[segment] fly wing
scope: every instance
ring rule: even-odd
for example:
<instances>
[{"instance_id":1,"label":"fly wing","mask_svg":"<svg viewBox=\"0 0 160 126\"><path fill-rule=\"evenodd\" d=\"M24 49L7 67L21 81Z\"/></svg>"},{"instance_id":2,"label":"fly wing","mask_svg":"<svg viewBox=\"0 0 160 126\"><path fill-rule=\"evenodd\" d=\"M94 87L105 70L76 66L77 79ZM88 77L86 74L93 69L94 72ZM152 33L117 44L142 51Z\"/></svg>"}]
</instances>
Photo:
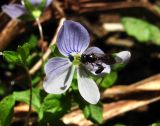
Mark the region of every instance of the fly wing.
<instances>
[{"instance_id":1,"label":"fly wing","mask_svg":"<svg viewBox=\"0 0 160 126\"><path fill-rule=\"evenodd\" d=\"M113 55L111 54L100 54L102 55L98 54L95 56L97 56L99 61L103 62L109 65L112 65L116 63L116 61Z\"/></svg>"}]
</instances>

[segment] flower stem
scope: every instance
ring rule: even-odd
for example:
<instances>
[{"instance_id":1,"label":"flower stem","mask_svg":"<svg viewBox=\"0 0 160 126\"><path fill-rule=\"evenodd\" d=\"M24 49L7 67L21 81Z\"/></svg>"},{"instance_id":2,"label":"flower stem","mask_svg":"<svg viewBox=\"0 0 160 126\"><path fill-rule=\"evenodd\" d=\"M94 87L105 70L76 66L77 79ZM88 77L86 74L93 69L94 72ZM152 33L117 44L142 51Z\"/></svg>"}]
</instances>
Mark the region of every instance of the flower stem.
<instances>
[{"instance_id":1,"label":"flower stem","mask_svg":"<svg viewBox=\"0 0 160 126\"><path fill-rule=\"evenodd\" d=\"M42 42L43 43L44 41L43 29L41 24L39 18L36 18L36 22L37 22L40 35L40 42ZM41 57L42 63L42 67L44 65L43 54L44 56L43 50L42 48L41 52L42 51ZM40 74L41 78L41 81L43 81L43 74L41 70L41 76ZM42 47L43 49L43 46ZM42 45L43 45L43 44L42 44Z\"/></svg>"},{"instance_id":2,"label":"flower stem","mask_svg":"<svg viewBox=\"0 0 160 126\"><path fill-rule=\"evenodd\" d=\"M44 41L43 29L42 28L39 18L36 18L36 21L38 26L40 37L41 40Z\"/></svg>"},{"instance_id":3,"label":"flower stem","mask_svg":"<svg viewBox=\"0 0 160 126\"><path fill-rule=\"evenodd\" d=\"M32 83L31 76L30 76L28 67L25 67L26 73L27 71L27 75L29 78L29 88L30 92L29 101L29 107L27 116L25 121L25 125L23 126L28 126L29 118L31 114L32 106Z\"/></svg>"}]
</instances>

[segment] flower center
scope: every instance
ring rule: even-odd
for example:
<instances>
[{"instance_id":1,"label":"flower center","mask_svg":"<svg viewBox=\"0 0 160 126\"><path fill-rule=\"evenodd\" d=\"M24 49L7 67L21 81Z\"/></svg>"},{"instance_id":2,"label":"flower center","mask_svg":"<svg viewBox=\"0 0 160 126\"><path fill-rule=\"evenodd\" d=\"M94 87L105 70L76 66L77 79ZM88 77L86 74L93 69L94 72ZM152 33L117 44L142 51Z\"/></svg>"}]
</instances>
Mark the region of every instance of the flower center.
<instances>
[{"instance_id":1,"label":"flower center","mask_svg":"<svg viewBox=\"0 0 160 126\"><path fill-rule=\"evenodd\" d=\"M72 63L74 65L78 65L76 66L80 65L81 61L80 63L81 55L76 53L73 53L69 55L69 59Z\"/></svg>"},{"instance_id":2,"label":"flower center","mask_svg":"<svg viewBox=\"0 0 160 126\"><path fill-rule=\"evenodd\" d=\"M40 17L42 12L40 10L36 9L32 11L32 15L37 18Z\"/></svg>"}]
</instances>

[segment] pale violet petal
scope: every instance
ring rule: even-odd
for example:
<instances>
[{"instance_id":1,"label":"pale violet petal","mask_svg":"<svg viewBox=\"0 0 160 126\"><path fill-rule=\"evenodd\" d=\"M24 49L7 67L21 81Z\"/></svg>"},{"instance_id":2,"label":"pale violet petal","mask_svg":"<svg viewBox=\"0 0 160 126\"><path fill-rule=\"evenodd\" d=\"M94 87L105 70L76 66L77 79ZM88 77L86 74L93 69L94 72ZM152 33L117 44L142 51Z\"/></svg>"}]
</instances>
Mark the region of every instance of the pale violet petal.
<instances>
[{"instance_id":1,"label":"pale violet petal","mask_svg":"<svg viewBox=\"0 0 160 126\"><path fill-rule=\"evenodd\" d=\"M83 54L90 54L94 53L96 56L96 54L99 55L103 55L104 53L100 48L96 47L90 47L86 49Z\"/></svg>"},{"instance_id":2,"label":"pale violet petal","mask_svg":"<svg viewBox=\"0 0 160 126\"><path fill-rule=\"evenodd\" d=\"M46 79L49 80L50 80L57 77L58 76L68 69L71 65L70 61L66 58L59 57L56 57L49 59L47 63L45 64L44 68L46 76Z\"/></svg>"},{"instance_id":3,"label":"pale violet petal","mask_svg":"<svg viewBox=\"0 0 160 126\"><path fill-rule=\"evenodd\" d=\"M9 5L3 5L2 8L3 12L4 12L13 19L15 19L21 16L26 13L28 12L26 10L22 5L18 4L11 4Z\"/></svg>"},{"instance_id":4,"label":"pale violet petal","mask_svg":"<svg viewBox=\"0 0 160 126\"><path fill-rule=\"evenodd\" d=\"M30 2L31 2L33 6L37 7L41 4L42 0L30 0ZM53 1L51 0L46 0L46 4L44 8L48 7L51 3Z\"/></svg>"},{"instance_id":5,"label":"pale violet petal","mask_svg":"<svg viewBox=\"0 0 160 126\"><path fill-rule=\"evenodd\" d=\"M29 0L33 6L37 7L38 6L41 4L42 0Z\"/></svg>"},{"instance_id":6,"label":"pale violet petal","mask_svg":"<svg viewBox=\"0 0 160 126\"><path fill-rule=\"evenodd\" d=\"M47 8L52 2L52 0L46 0L46 4L45 8Z\"/></svg>"},{"instance_id":7,"label":"pale violet petal","mask_svg":"<svg viewBox=\"0 0 160 126\"><path fill-rule=\"evenodd\" d=\"M98 102L100 98L100 93L97 85L96 84L90 77L86 70L79 68L77 71L78 84L78 88L81 95L85 100L91 104L95 104L98 103Z\"/></svg>"},{"instance_id":8,"label":"pale violet petal","mask_svg":"<svg viewBox=\"0 0 160 126\"><path fill-rule=\"evenodd\" d=\"M48 93L55 94L59 94L63 93L70 87L73 77L75 69L75 66L71 66L62 73L56 76L56 79L55 77L51 79L47 80L48 79L44 80L43 84L44 90Z\"/></svg>"},{"instance_id":9,"label":"pale violet petal","mask_svg":"<svg viewBox=\"0 0 160 126\"><path fill-rule=\"evenodd\" d=\"M118 53L117 53L115 58L117 63L122 63L126 64L129 60L131 56L131 53L128 51L122 51Z\"/></svg>"},{"instance_id":10,"label":"pale violet petal","mask_svg":"<svg viewBox=\"0 0 160 126\"><path fill-rule=\"evenodd\" d=\"M60 52L65 56L67 56L74 52L77 53L83 53L86 48L88 47L90 40L90 38L88 32L80 23L68 20L66 21L64 21L64 23L60 30L58 34L57 41L57 45Z\"/></svg>"},{"instance_id":11,"label":"pale violet petal","mask_svg":"<svg viewBox=\"0 0 160 126\"><path fill-rule=\"evenodd\" d=\"M107 74L109 74L111 71L111 66L106 64L102 62L99 62L98 64L103 66L104 69L100 72L98 74L99 67L96 63L92 63L92 64L89 63L84 65L86 69L92 73L93 75L100 76Z\"/></svg>"}]
</instances>

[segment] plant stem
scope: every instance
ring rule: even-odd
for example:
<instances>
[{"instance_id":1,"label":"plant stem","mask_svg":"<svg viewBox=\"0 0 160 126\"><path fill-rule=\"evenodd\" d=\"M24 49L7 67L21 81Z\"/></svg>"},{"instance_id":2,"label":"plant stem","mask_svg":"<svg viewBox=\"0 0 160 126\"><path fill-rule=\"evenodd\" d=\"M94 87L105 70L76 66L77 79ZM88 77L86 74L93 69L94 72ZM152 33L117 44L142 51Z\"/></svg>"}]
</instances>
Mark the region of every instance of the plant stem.
<instances>
[{"instance_id":1,"label":"plant stem","mask_svg":"<svg viewBox=\"0 0 160 126\"><path fill-rule=\"evenodd\" d=\"M29 107L27 116L25 121L25 125L23 126L28 126L29 118L31 114L32 106L32 83L31 76L30 76L28 67L25 67L26 73L27 71L27 75L29 78L29 84L30 88L29 86L30 93L29 100Z\"/></svg>"},{"instance_id":2,"label":"plant stem","mask_svg":"<svg viewBox=\"0 0 160 126\"><path fill-rule=\"evenodd\" d=\"M38 26L40 37L41 40L44 41L43 29L42 28L39 18L36 18L36 21Z\"/></svg>"},{"instance_id":3,"label":"plant stem","mask_svg":"<svg viewBox=\"0 0 160 126\"><path fill-rule=\"evenodd\" d=\"M51 46L55 44L56 42L56 40L59 30L63 24L63 22L67 19L63 17L64 18L61 18L57 29L55 34L49 46ZM41 58L30 70L29 72L31 76L32 75L37 71L39 70L42 65L43 64ZM44 52L43 59L44 61L49 57L51 53L51 49L49 47L45 53Z\"/></svg>"}]
</instances>

